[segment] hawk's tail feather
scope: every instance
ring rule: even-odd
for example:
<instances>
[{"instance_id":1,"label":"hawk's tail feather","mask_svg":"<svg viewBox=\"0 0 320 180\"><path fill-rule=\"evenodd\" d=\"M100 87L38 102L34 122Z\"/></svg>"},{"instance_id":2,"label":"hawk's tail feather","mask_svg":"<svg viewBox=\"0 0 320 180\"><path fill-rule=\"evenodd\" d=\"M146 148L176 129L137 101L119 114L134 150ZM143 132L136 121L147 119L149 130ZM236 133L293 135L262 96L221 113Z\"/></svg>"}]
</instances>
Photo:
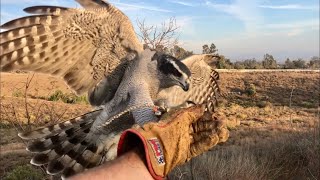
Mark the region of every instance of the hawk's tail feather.
<instances>
[{"instance_id":1,"label":"hawk's tail feather","mask_svg":"<svg viewBox=\"0 0 320 180\"><path fill-rule=\"evenodd\" d=\"M75 145L73 143L71 148L66 151L62 153L64 155L57 156L49 161L47 168L47 173L53 175L61 174L64 178L75 174L82 171L96 166L101 163L101 161L106 152L104 150L105 146L104 142L97 145L95 143L95 137L85 136L82 141Z\"/></svg>"},{"instance_id":2,"label":"hawk's tail feather","mask_svg":"<svg viewBox=\"0 0 320 180\"><path fill-rule=\"evenodd\" d=\"M68 153L61 157L56 160L49 162L47 170L49 174L61 174L62 179L70 176L82 171L96 166L106 161L110 161L116 157L117 144L119 140L122 131L129 128L134 124L134 120L131 118L130 114L125 111L121 116L113 116L118 119L115 121L111 121L109 125L99 128L104 128L99 136L93 134L89 134L85 137L81 143L80 143L73 149ZM95 142L100 141L97 143Z\"/></svg>"},{"instance_id":3,"label":"hawk's tail feather","mask_svg":"<svg viewBox=\"0 0 320 180\"><path fill-rule=\"evenodd\" d=\"M36 152L30 163L37 166L47 165L46 171L49 175L61 175L61 177L65 178L87 169L94 167L102 163L102 162L110 160L116 157L115 148L118 141L119 135L123 130L131 126L131 124L128 118L121 118L117 121L112 122L109 126L105 127L100 133L94 133L90 130L96 117L100 114L102 110L97 110L65 122L48 127L25 133L20 133L20 136L33 141L29 142L27 149L32 152Z\"/></svg>"},{"instance_id":4,"label":"hawk's tail feather","mask_svg":"<svg viewBox=\"0 0 320 180\"><path fill-rule=\"evenodd\" d=\"M61 159L55 162L49 163L48 168L49 171L49 167L53 167L52 169L53 171L51 172L54 172L55 168L54 167L57 167L64 166L63 171L59 171L62 173L62 177L68 177L85 169L88 169L96 166L100 164L103 157L105 153L104 150L104 144L100 144L97 146L92 143L88 146L79 147L77 154L77 156L71 158L73 159L64 164L61 160L64 160L62 159ZM50 170L49 173L51 173Z\"/></svg>"},{"instance_id":5,"label":"hawk's tail feather","mask_svg":"<svg viewBox=\"0 0 320 180\"><path fill-rule=\"evenodd\" d=\"M27 149L33 152L38 153L32 158L31 163L38 166L47 164L51 161L59 158L64 156L66 157L75 158L78 154L83 149L87 148L93 151L94 147L90 146L92 139L88 140L88 135L94 119L102 110L97 110L79 117L82 121L78 120L76 123L70 124L67 128L63 129L59 129L60 133L52 133L48 135L42 139L38 139L32 142L30 142Z\"/></svg>"},{"instance_id":6,"label":"hawk's tail feather","mask_svg":"<svg viewBox=\"0 0 320 180\"><path fill-rule=\"evenodd\" d=\"M95 143L88 144L88 146L84 145L80 145L84 142L85 137L84 137L82 142L76 145L71 144L69 144L73 146L66 151L62 153L64 154L53 159L46 163L47 164L48 164L47 168L47 172L52 175L55 175L61 173L63 174L63 170L64 171L69 168L75 168L74 172L78 172L77 168L78 169L81 170L92 167L96 166L99 163L102 156L101 153L103 150L103 146L97 147L93 144Z\"/></svg>"},{"instance_id":7,"label":"hawk's tail feather","mask_svg":"<svg viewBox=\"0 0 320 180\"><path fill-rule=\"evenodd\" d=\"M93 120L88 120L90 121L85 122L85 124L76 124L71 128L61 132L55 135L39 140L34 141L30 143L28 143L27 148L28 151L33 152L41 152L54 148L56 145L61 144L66 141L72 142L79 138L80 135L83 135L89 132L93 122Z\"/></svg>"},{"instance_id":8,"label":"hawk's tail feather","mask_svg":"<svg viewBox=\"0 0 320 180\"><path fill-rule=\"evenodd\" d=\"M78 125L81 127L86 125L88 120L90 121L92 118L97 116L101 111L101 109L94 111L85 114L76 118L60 123L46 127L40 128L32 131L24 132L19 133L18 136L23 139L27 140L31 140L36 139L45 138L56 135L57 134L61 132L72 128L76 125Z\"/></svg>"}]
</instances>

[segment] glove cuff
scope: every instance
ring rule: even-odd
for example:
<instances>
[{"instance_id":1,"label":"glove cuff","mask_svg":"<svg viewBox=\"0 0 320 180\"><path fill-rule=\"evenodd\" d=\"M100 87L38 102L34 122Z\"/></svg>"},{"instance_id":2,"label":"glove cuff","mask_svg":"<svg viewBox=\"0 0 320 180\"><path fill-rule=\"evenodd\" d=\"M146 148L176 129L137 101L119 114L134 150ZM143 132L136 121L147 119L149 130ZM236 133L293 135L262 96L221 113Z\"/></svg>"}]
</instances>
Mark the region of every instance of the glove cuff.
<instances>
[{"instance_id":1,"label":"glove cuff","mask_svg":"<svg viewBox=\"0 0 320 180\"><path fill-rule=\"evenodd\" d=\"M119 156L127 152L135 147L140 147L141 151L142 154L145 159L145 162L150 174L151 174L153 178L157 180L161 180L164 179L164 175L157 175L159 174L159 170L163 172L162 170L164 167L165 163L163 151L163 148L158 138L154 137L156 138L147 139L138 131L133 129L129 129L125 131L124 131L121 136L118 145L117 152L117 156Z\"/></svg>"}]
</instances>

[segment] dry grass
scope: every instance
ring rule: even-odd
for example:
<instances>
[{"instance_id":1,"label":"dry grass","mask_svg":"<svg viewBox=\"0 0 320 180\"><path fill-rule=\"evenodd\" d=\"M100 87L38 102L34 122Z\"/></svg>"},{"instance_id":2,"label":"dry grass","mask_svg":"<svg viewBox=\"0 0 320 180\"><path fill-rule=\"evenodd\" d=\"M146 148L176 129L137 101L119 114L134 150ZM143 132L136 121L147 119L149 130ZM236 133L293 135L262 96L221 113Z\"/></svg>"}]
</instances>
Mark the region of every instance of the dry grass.
<instances>
[{"instance_id":1,"label":"dry grass","mask_svg":"<svg viewBox=\"0 0 320 180\"><path fill-rule=\"evenodd\" d=\"M251 134L259 134L259 139L249 141L243 140L242 145L235 145L230 142L222 146L217 147L201 156L197 157L187 164L175 169L170 175L170 179L212 179L216 180L233 179L244 179L248 180L265 179L320 179L319 168L320 151L319 134L319 125L314 131L302 132L291 131L274 133L274 132L267 130L254 130L246 129L248 137ZM239 135L245 131L233 132L233 136Z\"/></svg>"},{"instance_id":2,"label":"dry grass","mask_svg":"<svg viewBox=\"0 0 320 180\"><path fill-rule=\"evenodd\" d=\"M1 99L0 106L0 122L3 126L7 125L12 126L19 127L19 129L23 129L23 126L30 125L36 127L54 124L60 121L67 120L73 117L78 116L82 114L91 110L92 109L90 105L82 104L68 104L61 102L52 102L40 99L30 99L28 98L26 102L24 98L10 97L8 98L6 97Z\"/></svg>"},{"instance_id":3,"label":"dry grass","mask_svg":"<svg viewBox=\"0 0 320 180\"><path fill-rule=\"evenodd\" d=\"M250 85L254 86L255 94L254 98L245 95L236 97L233 99L227 99L247 107L254 107L258 103L262 101L266 101L278 106L289 106L291 93L292 91L292 106L297 106L311 108L317 108L319 104L319 96L320 92L319 83L320 79L319 72L249 72L245 73L235 72L220 72L220 85L223 92L240 92L247 95L248 88L250 91Z\"/></svg>"},{"instance_id":4,"label":"dry grass","mask_svg":"<svg viewBox=\"0 0 320 180\"><path fill-rule=\"evenodd\" d=\"M222 100L218 111L226 116L227 122L227 126L230 131L230 139L224 144L214 148L210 151L192 160L186 164L177 168L170 174L169 179L194 179L198 180L207 179L219 180L232 179L240 180L273 179L320 179L320 167L319 163L320 159L319 114L319 90L318 83L320 79L318 75L313 73L243 73L221 73L222 90L225 92L242 92L242 95L236 95L228 97L227 100ZM249 96L246 92L246 84L254 84L256 91L255 96Z\"/></svg>"},{"instance_id":5,"label":"dry grass","mask_svg":"<svg viewBox=\"0 0 320 180\"><path fill-rule=\"evenodd\" d=\"M2 74L0 75L9 78L3 81L2 80L0 106L0 123L3 125L12 125L19 130L24 130L23 126L27 125L28 127L33 126L41 126L58 123L58 121L65 120L78 115L90 110L91 108L85 96L77 96L73 93L68 91L62 81L57 87L58 81L50 79L49 77L44 77L38 74L33 73L23 74L7 74L9 73ZM38 86L48 90L39 92ZM73 106L69 106L68 104L73 104ZM64 89L62 91L58 89ZM56 101L54 102L48 102L50 101Z\"/></svg>"}]
</instances>

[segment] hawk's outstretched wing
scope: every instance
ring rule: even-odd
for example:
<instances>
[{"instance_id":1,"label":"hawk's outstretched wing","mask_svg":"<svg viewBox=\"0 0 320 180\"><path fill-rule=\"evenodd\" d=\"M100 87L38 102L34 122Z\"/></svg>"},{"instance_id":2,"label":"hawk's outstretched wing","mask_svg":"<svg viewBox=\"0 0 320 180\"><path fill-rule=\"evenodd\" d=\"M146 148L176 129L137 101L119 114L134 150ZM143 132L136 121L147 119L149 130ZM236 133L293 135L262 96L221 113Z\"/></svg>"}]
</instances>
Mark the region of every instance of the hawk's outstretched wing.
<instances>
[{"instance_id":1,"label":"hawk's outstretched wing","mask_svg":"<svg viewBox=\"0 0 320 180\"><path fill-rule=\"evenodd\" d=\"M184 91L180 88L173 86L175 87L168 88L160 91L157 99L160 101L164 100L165 104L170 107L174 107L179 106L188 102L195 104L200 104L205 103L207 104L207 108L210 112L214 112L214 107L217 102L217 97L219 96L220 90L218 84L219 76L218 72L214 70L214 66L218 61L219 57L215 55L205 54L199 55L193 55L181 61L185 63L192 73L190 81L190 87L188 92Z\"/></svg>"},{"instance_id":2,"label":"hawk's outstretched wing","mask_svg":"<svg viewBox=\"0 0 320 180\"><path fill-rule=\"evenodd\" d=\"M107 83L111 86L120 82L119 80L123 74L123 68L116 69L119 65L128 61L127 55L133 52L137 53L143 50L142 45L137 38L131 23L127 16L113 6L106 2L99 0L76 0L86 9L79 9L51 6L35 6L24 9L25 11L34 15L24 17L13 20L2 25L0 29L10 29L0 33L1 43L0 42L1 71L24 70L50 74L63 77L68 85L79 94L86 92L96 85L105 77L111 76Z\"/></svg>"}]
</instances>

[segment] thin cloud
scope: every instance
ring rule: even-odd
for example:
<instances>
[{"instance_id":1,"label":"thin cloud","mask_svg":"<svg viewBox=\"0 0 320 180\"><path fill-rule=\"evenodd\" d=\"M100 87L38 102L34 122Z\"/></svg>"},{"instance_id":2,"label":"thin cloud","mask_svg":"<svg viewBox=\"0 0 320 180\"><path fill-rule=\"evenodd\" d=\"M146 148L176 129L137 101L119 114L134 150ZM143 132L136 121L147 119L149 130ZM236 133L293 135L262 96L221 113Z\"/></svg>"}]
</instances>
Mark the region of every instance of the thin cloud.
<instances>
[{"instance_id":1,"label":"thin cloud","mask_svg":"<svg viewBox=\"0 0 320 180\"><path fill-rule=\"evenodd\" d=\"M313 30L318 30L319 28L319 24L318 20L314 19L309 19L311 20L300 21L296 21L284 23L265 24L264 26L261 26L258 28L262 30L260 31L265 31L269 32L273 36L278 33L283 33L289 37L292 37L300 35L308 31Z\"/></svg>"},{"instance_id":2,"label":"thin cloud","mask_svg":"<svg viewBox=\"0 0 320 180\"><path fill-rule=\"evenodd\" d=\"M174 3L185 6L194 7L195 5L195 4L187 2L181 1L171 1L171 3Z\"/></svg>"},{"instance_id":3,"label":"thin cloud","mask_svg":"<svg viewBox=\"0 0 320 180\"><path fill-rule=\"evenodd\" d=\"M66 5L66 4L69 5L74 5L77 3L63 0L56 0L46 1L46 3L41 3L41 1L37 0L1 0L1 4L8 5L26 6L30 5L39 4L39 3L41 4L52 5L57 5L55 6L63 4Z\"/></svg>"},{"instance_id":4,"label":"thin cloud","mask_svg":"<svg viewBox=\"0 0 320 180\"><path fill-rule=\"evenodd\" d=\"M319 7L315 6L305 6L297 4L289 4L285 5L261 5L258 7L262 8L280 10L319 10Z\"/></svg>"},{"instance_id":5,"label":"thin cloud","mask_svg":"<svg viewBox=\"0 0 320 180\"><path fill-rule=\"evenodd\" d=\"M248 32L254 32L256 28L259 24L263 23L263 17L258 7L258 4L259 0L250 0L244 1L240 0L236 0L231 4L216 4L209 1L205 1L205 4L209 7L214 8L215 10L224 12L230 15L243 22Z\"/></svg>"},{"instance_id":6,"label":"thin cloud","mask_svg":"<svg viewBox=\"0 0 320 180\"><path fill-rule=\"evenodd\" d=\"M283 23L264 24L263 26L259 26L258 29L265 34L270 34L268 35L274 36L279 33L283 33L283 34L288 36L289 37L297 36L302 34L308 31L313 30L319 30L316 28L319 28L319 23L317 19L308 19L310 20L300 21L294 21Z\"/></svg>"},{"instance_id":7,"label":"thin cloud","mask_svg":"<svg viewBox=\"0 0 320 180\"><path fill-rule=\"evenodd\" d=\"M36 3L40 1L35 0L1 0L1 4L17 4L17 5L21 4Z\"/></svg>"},{"instance_id":8,"label":"thin cloud","mask_svg":"<svg viewBox=\"0 0 320 180\"><path fill-rule=\"evenodd\" d=\"M319 27L319 21L316 19L309 19L311 20L299 21L287 23L270 24L267 24L260 28L278 29L288 29L305 28L310 28Z\"/></svg>"},{"instance_id":9,"label":"thin cloud","mask_svg":"<svg viewBox=\"0 0 320 180\"><path fill-rule=\"evenodd\" d=\"M196 36L196 29L193 23L194 18L190 16L178 16L180 17L176 17L176 22L178 27L181 27L177 30L181 33L182 36L194 37Z\"/></svg>"},{"instance_id":10,"label":"thin cloud","mask_svg":"<svg viewBox=\"0 0 320 180\"><path fill-rule=\"evenodd\" d=\"M288 35L286 36L292 37L297 36L303 33L304 32L303 29L294 29L286 34Z\"/></svg>"},{"instance_id":11,"label":"thin cloud","mask_svg":"<svg viewBox=\"0 0 320 180\"><path fill-rule=\"evenodd\" d=\"M137 5L124 3L118 2L114 2L113 4L122 6L127 7L136 8L136 10L143 9L152 11L163 12L172 12L172 11L164 9L159 8L157 7L151 6L147 6Z\"/></svg>"}]
</instances>

